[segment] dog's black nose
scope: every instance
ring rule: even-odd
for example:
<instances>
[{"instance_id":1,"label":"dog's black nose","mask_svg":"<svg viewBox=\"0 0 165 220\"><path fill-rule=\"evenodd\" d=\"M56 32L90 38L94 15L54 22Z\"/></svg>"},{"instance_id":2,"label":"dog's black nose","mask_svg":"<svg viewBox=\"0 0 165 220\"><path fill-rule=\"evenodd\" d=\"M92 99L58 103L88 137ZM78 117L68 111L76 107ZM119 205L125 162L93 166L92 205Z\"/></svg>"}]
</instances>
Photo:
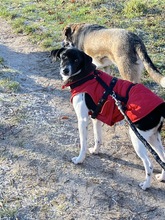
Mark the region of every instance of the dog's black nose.
<instances>
[{"instance_id":1,"label":"dog's black nose","mask_svg":"<svg viewBox=\"0 0 165 220\"><path fill-rule=\"evenodd\" d=\"M69 68L67 68L63 69L63 71L64 75L68 75L69 73Z\"/></svg>"}]
</instances>

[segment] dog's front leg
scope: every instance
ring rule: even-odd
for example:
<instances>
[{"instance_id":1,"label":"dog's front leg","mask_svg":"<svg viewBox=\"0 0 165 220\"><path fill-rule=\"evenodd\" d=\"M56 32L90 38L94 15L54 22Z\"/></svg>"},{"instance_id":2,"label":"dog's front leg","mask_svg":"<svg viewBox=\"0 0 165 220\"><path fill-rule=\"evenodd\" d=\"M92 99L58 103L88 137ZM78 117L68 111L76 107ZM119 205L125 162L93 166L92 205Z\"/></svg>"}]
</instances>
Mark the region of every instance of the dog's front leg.
<instances>
[{"instance_id":1,"label":"dog's front leg","mask_svg":"<svg viewBox=\"0 0 165 220\"><path fill-rule=\"evenodd\" d=\"M102 122L96 119L92 119L93 124L94 138L95 143L94 147L90 148L89 147L89 152L92 154L98 154L100 146L102 145Z\"/></svg>"},{"instance_id":2,"label":"dog's front leg","mask_svg":"<svg viewBox=\"0 0 165 220\"><path fill-rule=\"evenodd\" d=\"M87 135L88 117L88 109L85 102L85 94L83 93L77 94L79 95L74 96L73 101L73 106L77 116L78 121L78 125L80 141L80 148L81 146L80 152L78 157L76 157L72 158L72 162L76 164L81 163L84 161L86 155L87 147Z\"/></svg>"}]
</instances>

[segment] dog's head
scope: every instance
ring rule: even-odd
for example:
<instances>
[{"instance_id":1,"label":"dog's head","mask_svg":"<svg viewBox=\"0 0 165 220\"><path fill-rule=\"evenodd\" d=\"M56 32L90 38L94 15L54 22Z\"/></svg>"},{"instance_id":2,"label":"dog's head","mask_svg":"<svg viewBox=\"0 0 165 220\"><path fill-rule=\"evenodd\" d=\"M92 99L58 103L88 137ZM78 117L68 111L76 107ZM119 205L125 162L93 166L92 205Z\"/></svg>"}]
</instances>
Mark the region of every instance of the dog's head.
<instances>
[{"instance_id":1,"label":"dog's head","mask_svg":"<svg viewBox=\"0 0 165 220\"><path fill-rule=\"evenodd\" d=\"M64 47L73 46L71 47L76 46L75 37L80 29L83 28L85 23L77 23L75 24L70 24L70 25L65 27L63 31L63 35L64 39L62 43L63 48Z\"/></svg>"},{"instance_id":2,"label":"dog's head","mask_svg":"<svg viewBox=\"0 0 165 220\"><path fill-rule=\"evenodd\" d=\"M63 47L62 49L56 50L51 51L51 55L55 61L56 60L59 59L60 61L60 75L61 75L63 80L66 81L74 81L84 77L94 70L97 67L93 64L92 63L92 58L86 54L84 52L72 47L73 48L65 48Z\"/></svg>"}]
</instances>

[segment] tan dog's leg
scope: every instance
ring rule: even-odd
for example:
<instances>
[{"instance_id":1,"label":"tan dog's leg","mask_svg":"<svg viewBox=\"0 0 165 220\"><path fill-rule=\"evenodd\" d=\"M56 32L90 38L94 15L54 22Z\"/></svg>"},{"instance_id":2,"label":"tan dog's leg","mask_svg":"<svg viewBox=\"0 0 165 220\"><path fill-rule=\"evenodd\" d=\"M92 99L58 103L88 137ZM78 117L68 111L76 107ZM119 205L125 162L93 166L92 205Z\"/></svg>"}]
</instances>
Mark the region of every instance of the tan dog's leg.
<instances>
[{"instance_id":1,"label":"tan dog's leg","mask_svg":"<svg viewBox=\"0 0 165 220\"><path fill-rule=\"evenodd\" d=\"M121 75L123 79L130 81L134 83L139 83L141 78L141 76L143 69L143 65L141 61L140 60L135 63L133 63L127 59L126 61L126 59L121 57L121 58L117 60L116 64Z\"/></svg>"}]
</instances>

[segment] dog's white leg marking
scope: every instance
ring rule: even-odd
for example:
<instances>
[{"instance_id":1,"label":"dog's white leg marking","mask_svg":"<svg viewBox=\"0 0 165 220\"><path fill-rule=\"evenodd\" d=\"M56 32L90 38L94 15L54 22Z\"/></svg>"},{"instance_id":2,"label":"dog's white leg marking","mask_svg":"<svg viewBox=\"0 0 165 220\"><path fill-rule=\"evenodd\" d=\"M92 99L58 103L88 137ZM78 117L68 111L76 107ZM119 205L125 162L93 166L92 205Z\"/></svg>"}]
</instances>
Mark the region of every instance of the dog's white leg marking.
<instances>
[{"instance_id":1,"label":"dog's white leg marking","mask_svg":"<svg viewBox=\"0 0 165 220\"><path fill-rule=\"evenodd\" d=\"M165 163L165 152L164 148L162 144L161 137L160 133L156 130L154 134L150 137L150 143L153 147L153 148L156 152L161 160ZM162 169L162 173L155 175L158 181L165 181L165 170Z\"/></svg>"},{"instance_id":2,"label":"dog's white leg marking","mask_svg":"<svg viewBox=\"0 0 165 220\"><path fill-rule=\"evenodd\" d=\"M93 148L90 148L88 149L91 154L98 154L100 146L101 146L102 142L102 122L96 119L92 119L93 124L94 138L95 144Z\"/></svg>"},{"instance_id":3,"label":"dog's white leg marking","mask_svg":"<svg viewBox=\"0 0 165 220\"><path fill-rule=\"evenodd\" d=\"M156 179L159 181L165 181L165 170L162 169L162 173L155 175Z\"/></svg>"},{"instance_id":4,"label":"dog's white leg marking","mask_svg":"<svg viewBox=\"0 0 165 220\"><path fill-rule=\"evenodd\" d=\"M144 190L145 190L150 187L151 183L151 179L153 171L153 167L149 159L147 154L147 150L143 144L138 138L132 130L133 129L129 128L129 131L131 138L132 143L135 150L137 154L141 159L143 162L146 174L146 178L144 182L140 183L139 186ZM149 136L148 132L144 132L140 130L138 130L141 135L148 141L148 134Z\"/></svg>"},{"instance_id":5,"label":"dog's white leg marking","mask_svg":"<svg viewBox=\"0 0 165 220\"><path fill-rule=\"evenodd\" d=\"M72 158L72 162L76 164L81 163L84 161L86 155L87 147L87 135L88 117L88 109L85 102L85 94L83 93L77 94L79 95L74 96L73 101L73 106L77 116L78 121L78 125L80 141L80 145L81 147L80 152L78 157L76 157Z\"/></svg>"}]
</instances>

